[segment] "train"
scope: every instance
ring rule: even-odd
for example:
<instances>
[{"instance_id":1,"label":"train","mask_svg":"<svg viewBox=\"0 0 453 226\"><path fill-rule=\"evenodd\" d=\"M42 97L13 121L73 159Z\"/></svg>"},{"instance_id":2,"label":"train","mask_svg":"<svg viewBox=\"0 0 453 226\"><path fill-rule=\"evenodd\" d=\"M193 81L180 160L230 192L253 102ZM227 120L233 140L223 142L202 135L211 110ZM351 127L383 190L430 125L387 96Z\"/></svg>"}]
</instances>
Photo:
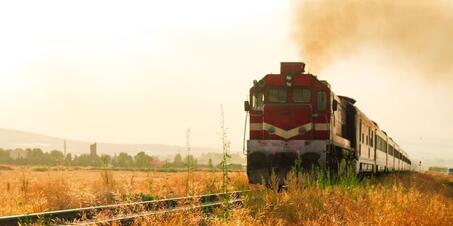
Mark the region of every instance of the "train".
<instances>
[{"instance_id":1,"label":"train","mask_svg":"<svg viewBox=\"0 0 453 226\"><path fill-rule=\"evenodd\" d=\"M315 168L338 170L343 163L358 174L402 171L411 170L411 161L407 153L383 130L360 109L355 105L356 101L352 98L335 94L327 81L318 79L315 75L305 72L305 63L299 62L280 62L280 74L267 74L262 79L253 81L253 85L250 89L248 100L244 102L244 107L249 119L248 127L249 137L246 144L247 166L247 173L249 182L254 184L269 180L272 174L276 175L282 184L288 173L294 166L297 159L301 170L311 171Z\"/></svg>"}]
</instances>

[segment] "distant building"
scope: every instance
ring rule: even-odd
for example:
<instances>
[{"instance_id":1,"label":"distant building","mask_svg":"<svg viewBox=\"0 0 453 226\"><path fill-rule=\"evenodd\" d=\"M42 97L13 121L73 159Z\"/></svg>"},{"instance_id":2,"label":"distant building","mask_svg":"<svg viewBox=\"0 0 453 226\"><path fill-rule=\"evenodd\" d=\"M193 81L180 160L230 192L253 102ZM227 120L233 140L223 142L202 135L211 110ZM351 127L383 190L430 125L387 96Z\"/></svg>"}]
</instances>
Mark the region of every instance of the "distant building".
<instances>
[{"instance_id":1,"label":"distant building","mask_svg":"<svg viewBox=\"0 0 453 226\"><path fill-rule=\"evenodd\" d=\"M93 144L91 144L90 147L90 156L94 157L97 156L97 144L95 143Z\"/></svg>"},{"instance_id":2,"label":"distant building","mask_svg":"<svg viewBox=\"0 0 453 226\"><path fill-rule=\"evenodd\" d=\"M18 149L14 149L16 150L11 150L10 153L10 157L11 159L26 158L28 153L26 150Z\"/></svg>"}]
</instances>

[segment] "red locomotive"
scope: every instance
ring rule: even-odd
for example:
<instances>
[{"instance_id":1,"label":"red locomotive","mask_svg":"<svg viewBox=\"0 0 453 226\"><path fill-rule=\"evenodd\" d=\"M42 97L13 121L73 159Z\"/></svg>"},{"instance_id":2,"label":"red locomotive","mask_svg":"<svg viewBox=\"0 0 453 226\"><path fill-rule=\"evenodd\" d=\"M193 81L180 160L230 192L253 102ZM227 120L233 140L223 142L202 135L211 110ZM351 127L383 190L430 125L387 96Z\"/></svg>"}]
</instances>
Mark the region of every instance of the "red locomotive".
<instances>
[{"instance_id":1,"label":"red locomotive","mask_svg":"<svg viewBox=\"0 0 453 226\"><path fill-rule=\"evenodd\" d=\"M356 173L410 170L411 162L407 155L375 122L371 120L354 105L355 100L348 97L335 95L326 81L320 80L315 76L304 72L305 64L300 62L281 62L280 74L269 74L257 82L255 79L253 86L250 90L250 100L245 102L245 110L249 112L250 118L250 138L247 142L247 172L250 183L260 183L263 179L268 180L273 171L281 182L294 165L296 159L300 160L301 167L307 171L315 167L337 169L342 161L355 169Z\"/></svg>"}]
</instances>

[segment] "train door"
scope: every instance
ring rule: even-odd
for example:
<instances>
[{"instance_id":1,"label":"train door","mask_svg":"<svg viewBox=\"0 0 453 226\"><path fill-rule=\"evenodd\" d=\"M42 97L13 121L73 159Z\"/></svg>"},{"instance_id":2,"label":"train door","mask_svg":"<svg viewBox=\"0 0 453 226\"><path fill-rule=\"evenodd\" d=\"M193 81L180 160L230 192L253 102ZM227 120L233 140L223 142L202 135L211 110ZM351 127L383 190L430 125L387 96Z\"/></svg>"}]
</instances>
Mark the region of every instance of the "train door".
<instances>
[{"instance_id":1,"label":"train door","mask_svg":"<svg viewBox=\"0 0 453 226\"><path fill-rule=\"evenodd\" d=\"M359 173L361 169L360 168L360 158L361 158L363 142L362 121L360 118L358 121L359 123L357 133L358 131L358 136L360 136L356 140L357 146L356 144L357 151L356 153L358 158L356 164L356 173ZM357 115L358 116L357 118L361 117L358 115Z\"/></svg>"}]
</instances>

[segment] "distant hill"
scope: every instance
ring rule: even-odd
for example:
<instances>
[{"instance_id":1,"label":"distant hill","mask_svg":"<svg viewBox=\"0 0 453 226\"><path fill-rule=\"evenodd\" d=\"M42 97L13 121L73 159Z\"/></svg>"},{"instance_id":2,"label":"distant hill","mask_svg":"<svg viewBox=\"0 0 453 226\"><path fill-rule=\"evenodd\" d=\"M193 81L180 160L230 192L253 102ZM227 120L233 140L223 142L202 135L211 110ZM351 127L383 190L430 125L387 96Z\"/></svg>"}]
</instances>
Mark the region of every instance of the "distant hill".
<instances>
[{"instance_id":1,"label":"distant hill","mask_svg":"<svg viewBox=\"0 0 453 226\"><path fill-rule=\"evenodd\" d=\"M6 149L27 148L39 148L45 151L58 150L63 151L64 139L33 133L1 128L0 129L0 148ZM184 154L186 148L181 146L160 144L127 144L101 143L97 142L97 149L99 154L113 154L122 152L126 152L130 154L135 154L141 151L144 151L149 154L156 156L167 157L172 156L177 153L181 153ZM89 145L92 143L87 141L66 140L67 152L75 154L89 153ZM221 150L213 148L199 147L191 147L191 152L196 155L212 152L217 153L221 153Z\"/></svg>"}]
</instances>

